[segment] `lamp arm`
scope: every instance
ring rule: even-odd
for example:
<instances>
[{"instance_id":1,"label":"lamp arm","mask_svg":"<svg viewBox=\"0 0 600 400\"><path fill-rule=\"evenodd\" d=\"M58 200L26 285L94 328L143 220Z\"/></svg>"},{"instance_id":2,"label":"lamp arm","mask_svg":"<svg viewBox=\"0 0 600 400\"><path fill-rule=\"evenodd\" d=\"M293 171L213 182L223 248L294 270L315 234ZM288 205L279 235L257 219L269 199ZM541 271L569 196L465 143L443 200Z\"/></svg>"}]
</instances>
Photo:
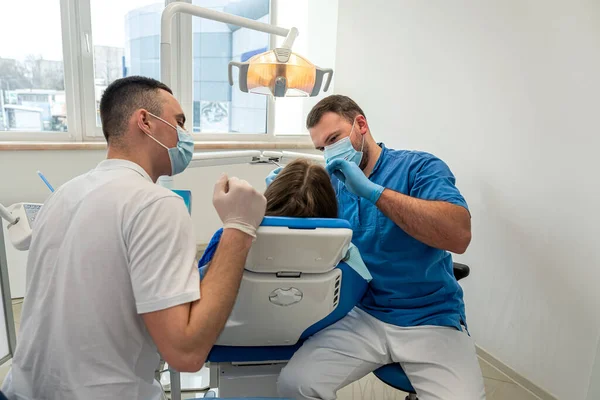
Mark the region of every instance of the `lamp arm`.
<instances>
[{"instance_id":1,"label":"lamp arm","mask_svg":"<svg viewBox=\"0 0 600 400\"><path fill-rule=\"evenodd\" d=\"M160 61L161 81L168 86L171 84L171 54L172 32L172 20L174 15L178 13L187 14L207 19L234 25L279 36L286 37L286 41L290 47L299 32L292 33L291 30L242 17L193 5L188 3L178 2L173 2L166 6L162 13L161 20Z\"/></svg>"},{"instance_id":2,"label":"lamp arm","mask_svg":"<svg viewBox=\"0 0 600 400\"><path fill-rule=\"evenodd\" d=\"M297 28L293 27L289 30L289 31L288 35L287 35L285 40L281 47L290 50L295 40L299 33Z\"/></svg>"}]
</instances>

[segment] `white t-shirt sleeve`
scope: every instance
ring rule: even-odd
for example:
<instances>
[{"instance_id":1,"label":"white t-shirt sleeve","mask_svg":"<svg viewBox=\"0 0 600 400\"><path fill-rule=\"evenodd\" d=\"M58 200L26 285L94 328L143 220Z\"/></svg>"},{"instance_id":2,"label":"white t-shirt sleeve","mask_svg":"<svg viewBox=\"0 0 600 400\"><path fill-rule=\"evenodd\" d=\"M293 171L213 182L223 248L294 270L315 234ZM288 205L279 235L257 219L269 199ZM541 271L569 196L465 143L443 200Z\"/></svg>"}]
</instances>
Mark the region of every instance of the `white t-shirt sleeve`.
<instances>
[{"instance_id":1,"label":"white t-shirt sleeve","mask_svg":"<svg viewBox=\"0 0 600 400\"><path fill-rule=\"evenodd\" d=\"M155 200L135 215L125 233L131 281L138 314L161 310L197 300L200 296L198 268L195 264L196 246L192 222L182 199L173 195Z\"/></svg>"}]
</instances>

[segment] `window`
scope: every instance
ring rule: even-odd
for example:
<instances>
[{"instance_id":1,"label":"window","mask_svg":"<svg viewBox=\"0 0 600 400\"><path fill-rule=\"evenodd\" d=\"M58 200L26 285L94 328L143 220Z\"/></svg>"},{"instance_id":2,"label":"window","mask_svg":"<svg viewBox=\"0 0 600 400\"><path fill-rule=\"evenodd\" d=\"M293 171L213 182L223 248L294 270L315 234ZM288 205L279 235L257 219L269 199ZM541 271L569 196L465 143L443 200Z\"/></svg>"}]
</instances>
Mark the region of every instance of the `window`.
<instances>
[{"instance_id":1,"label":"window","mask_svg":"<svg viewBox=\"0 0 600 400\"><path fill-rule=\"evenodd\" d=\"M67 132L67 109L65 93L65 79L62 46L61 13L59 0L31 0L26 2L12 1L3 2L0 8L0 23L3 33L0 42L0 131L57 132ZM37 12L28 14L26 18L11 18L32 9Z\"/></svg>"},{"instance_id":2,"label":"window","mask_svg":"<svg viewBox=\"0 0 600 400\"><path fill-rule=\"evenodd\" d=\"M230 86L228 80L228 65L230 61L246 61L252 56L266 51L269 47L269 34L198 18L192 18L193 92L193 131L199 133L246 133L263 134L267 132L267 114L268 98L241 92L237 84L238 78L234 75L234 87ZM193 0L193 4L270 24L270 0Z\"/></svg>"},{"instance_id":3,"label":"window","mask_svg":"<svg viewBox=\"0 0 600 400\"><path fill-rule=\"evenodd\" d=\"M125 76L138 75L150 77L159 80L160 76L159 50L161 13L164 7L164 2L148 0L90 0L90 10L93 47L94 104L95 126L100 128L99 104L103 93L107 86L114 81Z\"/></svg>"},{"instance_id":4,"label":"window","mask_svg":"<svg viewBox=\"0 0 600 400\"><path fill-rule=\"evenodd\" d=\"M298 28L300 33L293 45L292 51L307 58L318 67L327 68L334 68L336 47L338 0L332 0L325 1L319 0L300 0L288 2L284 0L279 0L275 9L275 14L274 18L278 26ZM334 70L333 80L327 93L321 90L319 96L307 98L287 98L283 101L274 101L273 110L273 131L275 135L291 135L308 134L305 125L307 115L315 104L324 97L333 93L335 74ZM276 46L283 44L284 38L276 37Z\"/></svg>"},{"instance_id":5,"label":"window","mask_svg":"<svg viewBox=\"0 0 600 400\"><path fill-rule=\"evenodd\" d=\"M31 0L27 2L5 1L0 4L0 25L6 33L0 43L0 140L103 140L99 110L102 94L108 85L121 77L139 75L160 79L160 19L166 3L180 1L284 27L298 27L300 34L292 49L322 67L334 67L338 0ZM302 135L307 133L304 124L307 112L325 93L316 98L297 98L279 99L240 92L237 83L237 68L233 69L234 85L230 86L228 80L228 65L230 61L246 61L251 57L283 42L283 38L273 38L267 34L200 18L178 15L175 22L172 48L173 66L177 79L172 88L188 116L187 129L194 133L197 140L276 140L278 135ZM26 18L10 18L6 16L22 15L32 9L37 11Z\"/></svg>"}]
</instances>

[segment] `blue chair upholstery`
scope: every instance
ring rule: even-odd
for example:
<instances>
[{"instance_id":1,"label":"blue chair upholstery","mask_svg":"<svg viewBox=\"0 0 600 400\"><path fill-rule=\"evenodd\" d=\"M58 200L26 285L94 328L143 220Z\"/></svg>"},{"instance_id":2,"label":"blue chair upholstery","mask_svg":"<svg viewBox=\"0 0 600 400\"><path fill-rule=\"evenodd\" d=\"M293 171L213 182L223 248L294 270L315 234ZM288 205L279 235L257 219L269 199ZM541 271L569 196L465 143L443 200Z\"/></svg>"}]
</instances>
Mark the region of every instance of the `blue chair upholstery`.
<instances>
[{"instance_id":1,"label":"blue chair upholstery","mask_svg":"<svg viewBox=\"0 0 600 400\"><path fill-rule=\"evenodd\" d=\"M399 363L392 363L379 368L373 374L382 381L395 389L411 394L416 394L416 393L406 374ZM470 269L466 264L454 263L453 268L454 275L457 280L467 277L470 273Z\"/></svg>"},{"instance_id":2,"label":"blue chair upholstery","mask_svg":"<svg viewBox=\"0 0 600 400\"><path fill-rule=\"evenodd\" d=\"M407 376L401 367L399 363L394 363L383 366L374 371L374 375L382 381L395 389L409 393L415 394L414 389Z\"/></svg>"}]
</instances>

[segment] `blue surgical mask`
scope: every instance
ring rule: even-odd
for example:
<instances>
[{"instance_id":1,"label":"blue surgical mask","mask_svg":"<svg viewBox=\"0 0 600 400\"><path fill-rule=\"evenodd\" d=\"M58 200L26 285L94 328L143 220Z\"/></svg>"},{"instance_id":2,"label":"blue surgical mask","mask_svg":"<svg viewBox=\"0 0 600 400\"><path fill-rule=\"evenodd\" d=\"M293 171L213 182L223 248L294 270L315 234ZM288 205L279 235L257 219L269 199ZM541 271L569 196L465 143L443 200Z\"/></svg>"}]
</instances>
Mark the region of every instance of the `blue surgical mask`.
<instances>
[{"instance_id":1,"label":"blue surgical mask","mask_svg":"<svg viewBox=\"0 0 600 400\"><path fill-rule=\"evenodd\" d=\"M163 122L176 130L178 137L178 141L176 147L170 148L167 147L150 134L147 135L164 148L167 149L171 164L172 169L171 174L174 175L181 173L187 168L193 157L194 143L192 136L182 128L178 126L174 126L163 119L151 113L148 114Z\"/></svg>"},{"instance_id":2,"label":"blue surgical mask","mask_svg":"<svg viewBox=\"0 0 600 400\"><path fill-rule=\"evenodd\" d=\"M351 130L350 135L338 141L331 145L325 147L324 152L324 157L327 164L328 164L335 159L343 159L348 161L353 162L359 166L362 159L364 146L364 136L361 138L363 139L361 147L361 151L357 151L352 144L350 137L352 135L355 122L354 120Z\"/></svg>"}]
</instances>

